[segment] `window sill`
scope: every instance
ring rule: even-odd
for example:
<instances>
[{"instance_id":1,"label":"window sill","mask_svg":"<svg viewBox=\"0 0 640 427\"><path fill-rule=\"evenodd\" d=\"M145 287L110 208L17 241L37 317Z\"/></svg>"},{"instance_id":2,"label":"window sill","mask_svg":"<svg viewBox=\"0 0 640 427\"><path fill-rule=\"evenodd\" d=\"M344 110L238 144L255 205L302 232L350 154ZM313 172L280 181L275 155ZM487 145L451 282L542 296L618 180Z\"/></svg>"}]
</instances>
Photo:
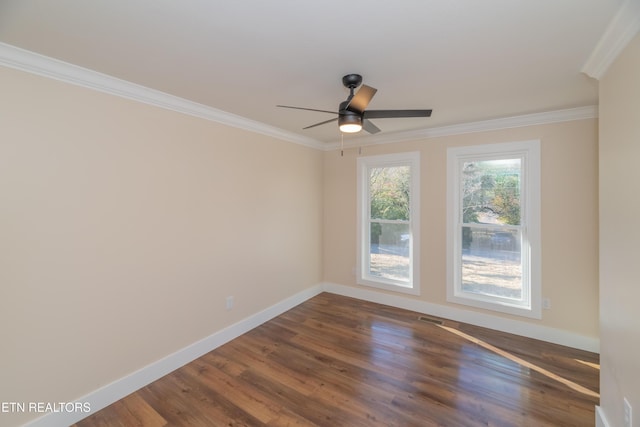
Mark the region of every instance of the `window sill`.
<instances>
[{"instance_id":1,"label":"window sill","mask_svg":"<svg viewBox=\"0 0 640 427\"><path fill-rule=\"evenodd\" d=\"M510 304L506 302L492 301L484 300L481 296L477 298L470 296L451 295L447 294L447 301L452 303L459 304L496 312L535 319L542 319L540 304L533 303L531 307L521 306L517 304Z\"/></svg>"}]
</instances>

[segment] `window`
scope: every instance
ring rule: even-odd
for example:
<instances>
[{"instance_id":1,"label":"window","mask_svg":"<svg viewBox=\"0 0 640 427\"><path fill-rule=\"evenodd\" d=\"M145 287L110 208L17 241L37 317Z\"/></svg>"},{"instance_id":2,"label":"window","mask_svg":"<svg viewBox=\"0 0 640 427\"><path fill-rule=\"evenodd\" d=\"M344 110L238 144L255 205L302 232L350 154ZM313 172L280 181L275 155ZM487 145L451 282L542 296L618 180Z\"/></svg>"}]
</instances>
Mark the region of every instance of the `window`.
<instances>
[{"instance_id":1,"label":"window","mask_svg":"<svg viewBox=\"0 0 640 427\"><path fill-rule=\"evenodd\" d=\"M412 294L419 294L419 160L419 152L397 154L365 157L358 158L357 164L358 178L358 248L357 283Z\"/></svg>"},{"instance_id":2,"label":"window","mask_svg":"<svg viewBox=\"0 0 640 427\"><path fill-rule=\"evenodd\" d=\"M449 148L447 162L448 230L447 234L448 242L447 268L448 272L447 301L528 317L541 318L540 253L540 156L539 141L524 142Z\"/></svg>"}]
</instances>

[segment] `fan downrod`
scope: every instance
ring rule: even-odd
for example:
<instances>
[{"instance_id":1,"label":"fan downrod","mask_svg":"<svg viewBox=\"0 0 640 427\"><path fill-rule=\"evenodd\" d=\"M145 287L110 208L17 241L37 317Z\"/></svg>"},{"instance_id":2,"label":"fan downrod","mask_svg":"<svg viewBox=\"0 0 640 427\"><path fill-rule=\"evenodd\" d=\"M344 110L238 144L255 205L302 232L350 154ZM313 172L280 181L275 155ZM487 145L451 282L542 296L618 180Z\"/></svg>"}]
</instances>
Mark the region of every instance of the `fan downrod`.
<instances>
[{"instance_id":1,"label":"fan downrod","mask_svg":"<svg viewBox=\"0 0 640 427\"><path fill-rule=\"evenodd\" d=\"M347 88L352 90L359 86L362 82L362 76L358 74L347 74L349 75L345 75L342 79L343 85Z\"/></svg>"}]
</instances>

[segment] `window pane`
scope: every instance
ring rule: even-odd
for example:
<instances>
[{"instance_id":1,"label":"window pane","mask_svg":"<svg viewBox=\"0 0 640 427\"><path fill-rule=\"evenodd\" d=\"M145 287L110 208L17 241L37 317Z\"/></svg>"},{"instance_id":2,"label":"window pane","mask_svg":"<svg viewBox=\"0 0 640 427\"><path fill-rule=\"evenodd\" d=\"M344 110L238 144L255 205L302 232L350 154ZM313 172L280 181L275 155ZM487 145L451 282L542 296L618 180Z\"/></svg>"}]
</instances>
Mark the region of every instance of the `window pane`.
<instances>
[{"instance_id":1,"label":"window pane","mask_svg":"<svg viewBox=\"0 0 640 427\"><path fill-rule=\"evenodd\" d=\"M522 287L521 245L520 231L516 230L462 227L462 276L461 291L488 296L494 296L519 300L523 298Z\"/></svg>"},{"instance_id":2,"label":"window pane","mask_svg":"<svg viewBox=\"0 0 640 427\"><path fill-rule=\"evenodd\" d=\"M408 283L410 278L410 231L409 224L383 224L372 221L370 231L370 275L388 279L406 282Z\"/></svg>"},{"instance_id":3,"label":"window pane","mask_svg":"<svg viewBox=\"0 0 640 427\"><path fill-rule=\"evenodd\" d=\"M521 224L520 211L520 191L521 159L512 159L464 162L462 175L463 223L504 224L517 225Z\"/></svg>"},{"instance_id":4,"label":"window pane","mask_svg":"<svg viewBox=\"0 0 640 427\"><path fill-rule=\"evenodd\" d=\"M390 167L372 168L370 171L370 204L371 219L400 220L409 220L410 208L410 170L409 166L398 166L396 167Z\"/></svg>"}]
</instances>

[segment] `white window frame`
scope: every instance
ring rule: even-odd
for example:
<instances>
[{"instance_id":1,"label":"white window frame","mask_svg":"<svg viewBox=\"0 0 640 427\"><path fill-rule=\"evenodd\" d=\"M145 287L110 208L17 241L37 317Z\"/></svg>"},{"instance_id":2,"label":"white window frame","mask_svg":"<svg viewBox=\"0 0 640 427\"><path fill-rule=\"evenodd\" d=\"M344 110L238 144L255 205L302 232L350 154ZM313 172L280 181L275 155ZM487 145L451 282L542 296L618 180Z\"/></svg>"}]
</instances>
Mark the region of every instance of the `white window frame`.
<instances>
[{"instance_id":1,"label":"white window frame","mask_svg":"<svg viewBox=\"0 0 640 427\"><path fill-rule=\"evenodd\" d=\"M540 140L458 147L451 147L447 151L447 301L451 302L504 313L537 319L541 319L541 250L540 207ZM521 261L522 265L523 297L520 301L509 300L465 292L461 290L462 270L462 211L461 176L463 162L504 159L521 158L520 192L521 196L521 223L518 227L522 233Z\"/></svg>"},{"instance_id":2,"label":"white window frame","mask_svg":"<svg viewBox=\"0 0 640 427\"><path fill-rule=\"evenodd\" d=\"M357 252L356 278L358 284L398 292L416 295L420 295L420 156L419 151L393 154L361 157L357 159ZM374 276L369 274L370 251L370 206L369 177L371 168L390 167L396 166L410 166L410 216L408 221L410 232L409 255L410 264L409 283Z\"/></svg>"}]
</instances>

